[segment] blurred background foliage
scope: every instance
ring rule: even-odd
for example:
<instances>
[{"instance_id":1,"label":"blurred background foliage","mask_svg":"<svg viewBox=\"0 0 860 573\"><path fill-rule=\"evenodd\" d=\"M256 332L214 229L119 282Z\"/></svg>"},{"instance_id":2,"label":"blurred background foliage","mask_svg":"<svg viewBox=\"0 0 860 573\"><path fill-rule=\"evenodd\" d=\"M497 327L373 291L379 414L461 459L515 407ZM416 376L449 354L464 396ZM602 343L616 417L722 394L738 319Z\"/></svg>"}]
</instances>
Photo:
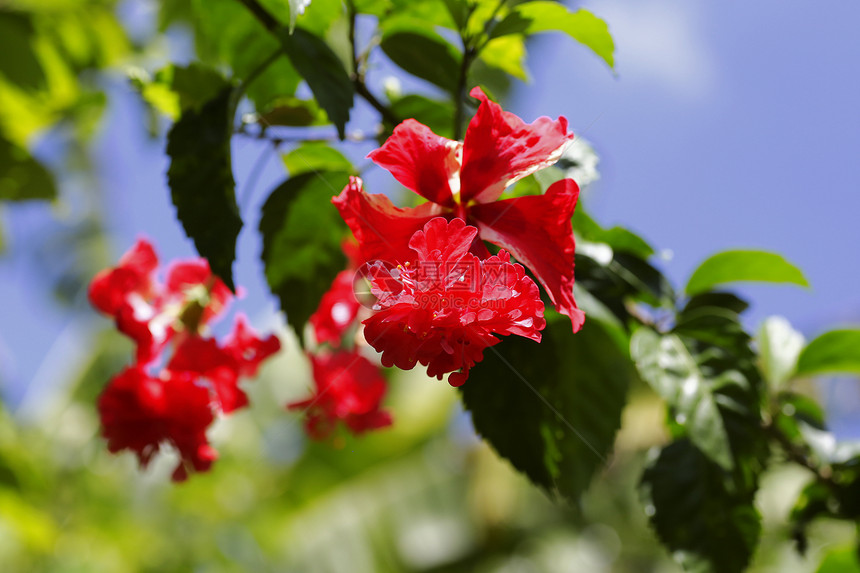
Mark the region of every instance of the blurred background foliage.
<instances>
[{"instance_id":1,"label":"blurred background foliage","mask_svg":"<svg viewBox=\"0 0 860 573\"><path fill-rule=\"evenodd\" d=\"M130 346L113 332L90 329L86 354L61 370L64 377L34 410L0 403L0 567L3 571L100 572L144 571L473 572L667 572L679 569L647 523L655 508L641 501L637 482L657 450L682 432L665 421L670 412L654 391L634 376L612 453L602 468L582 470L591 485L579 502L561 503L536 488L477 436L456 392L415 372L390 373L393 428L358 439L344 432L325 444L307 442L298 416L284 413L283 404L301 397L310 383L308 366L293 332L282 326L279 333L287 349L247 386L253 407L218 423L211 436L222 457L213 470L177 487L168 481L173 461L166 455L141 472L130 455L111 456L100 438L94 402L107 380L127 363ZM0 209L17 218L31 201L49 200L59 223L26 247L69 313L86 313L85 288L95 271L111 263L104 225L104 203L88 146L104 113L110 79L123 75L146 103L152 137L163 137L170 121L199 110L226 84L253 77L243 88L238 132L282 145L281 127L306 129L302 160L319 159L319 169L343 174L355 169L322 141L334 140L340 102L315 95L300 60L283 57L278 39L237 0L162 0L153 27L133 21L131 3L102 0L0 0ZM858 572L855 526L848 520L812 518L840 511L804 469L779 458L766 468L754 501L762 516L763 534L750 571ZM488 31L458 12L456 1L357 0L348 6L383 23L368 40L397 65L448 94L459 88L446 71L463 57L452 30L477 38ZM585 305L616 339L632 309L618 302L631 295L658 309L675 295L645 261L655 251L624 228L603 229L581 209L576 220L584 253L579 261ZM505 94L511 77L525 79L526 29L513 18L474 55L471 80L497 96ZM369 141L388 132L396 119L416 116L443 136L455 137L454 106L446 99L401 93L389 85L382 129L357 121ZM359 94L369 56L351 53L348 9L338 0L316 0L299 22L302 29L325 41L340 62L356 62ZM806 365L788 391L790 372L772 375L776 409L804 410L815 427L821 421L813 401L816 364ZM821 451L845 477L848 493L856 496L856 456L839 457L824 444ZM278 26L293 26L298 1L261 1ZM165 44L172 33L193 45L194 62L168 63ZM522 183L511 194L536 192L564 173L543 173ZM586 36L578 38L612 68L612 49ZM791 546L798 523L808 524L805 557ZM617 251L611 265L602 265L593 245L610 245ZM307 166L283 155L289 175L298 177ZM612 362L619 349L606 343L594 350ZM784 419L786 435L799 437L801 430ZM479 2L476 9L489 15L496 3ZM558 168L588 166L582 158ZM513 414L499 421L516 427Z\"/></svg>"}]
</instances>

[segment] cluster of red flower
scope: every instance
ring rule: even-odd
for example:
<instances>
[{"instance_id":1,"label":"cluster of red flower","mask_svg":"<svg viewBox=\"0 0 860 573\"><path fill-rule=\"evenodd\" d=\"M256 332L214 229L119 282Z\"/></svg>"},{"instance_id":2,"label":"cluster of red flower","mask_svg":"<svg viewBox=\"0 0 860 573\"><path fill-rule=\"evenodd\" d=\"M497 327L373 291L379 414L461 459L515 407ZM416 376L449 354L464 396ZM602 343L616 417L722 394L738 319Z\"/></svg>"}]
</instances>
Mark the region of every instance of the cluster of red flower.
<instances>
[{"instance_id":1,"label":"cluster of red flower","mask_svg":"<svg viewBox=\"0 0 860 573\"><path fill-rule=\"evenodd\" d=\"M415 208L396 208L386 196L365 193L360 179L355 177L333 201L358 242L344 244L351 266L338 275L310 320L318 349L309 354L316 388L310 397L287 406L306 413L305 426L311 438L326 439L341 421L355 434L391 424L391 415L380 407L387 389L380 368L363 355L357 325L363 325L363 339L381 354L381 364L409 370L419 363L440 380L447 373L450 385L461 386L486 349L501 341L496 335L519 335L539 342L546 323L538 286L510 256L529 269L559 311L570 317L575 332L585 320L574 299L574 238L570 222L578 197L577 183L569 179L552 184L544 194L499 200L506 187L556 161L571 138L566 119L540 118L529 125L489 100L478 87L470 93L481 102L462 143L442 138L415 120L405 120L370 158L391 172L397 180L429 201ZM253 376L260 362L280 348L276 337L259 340L239 317L233 334L222 346L199 332L222 309L232 296L203 260L175 265L169 271L165 288L157 288L150 278L158 263L150 245L142 241L123 257L118 267L100 273L91 284L90 297L94 306L116 319L117 327L137 342L137 363L114 378L101 396L99 406L110 451L131 449L145 466L162 443L172 443L182 457L173 479L185 479L188 470L205 471L216 455L204 435L216 412L227 413L248 403L237 383L240 376ZM175 343L174 355L157 375L147 373L170 340ZM362 305L353 287L359 279L369 283L373 304ZM484 240L502 248L492 256Z\"/></svg>"},{"instance_id":2,"label":"cluster of red flower","mask_svg":"<svg viewBox=\"0 0 860 573\"><path fill-rule=\"evenodd\" d=\"M233 331L222 344L203 335L206 326L223 311L234 295L213 275L205 259L177 263L168 268L166 283L161 286L152 279L159 263L153 248L146 240L139 240L120 260L118 266L99 272L90 285L89 298L94 307L115 319L118 330L131 338L136 344L136 362L113 377L100 396L98 405L104 436L112 453L127 449L135 452L142 466L146 466L163 444L171 444L178 452L181 459L173 474L174 481L183 481L190 471L207 471L218 454L208 443L206 431L218 412L226 414L248 404L247 396L238 385L240 377L254 377L261 362L279 350L281 344L274 335L262 340L251 330L243 316L237 315ZM168 361L162 354L172 343L173 354Z\"/></svg>"},{"instance_id":3,"label":"cluster of red flower","mask_svg":"<svg viewBox=\"0 0 860 573\"><path fill-rule=\"evenodd\" d=\"M312 365L315 391L308 399L289 404L288 409L306 411L305 428L311 437L319 440L328 438L336 428L338 421L342 421L355 434L391 425L392 421L390 413L381 409L381 404L387 390L386 382L379 367L362 354L353 334L364 309L356 296L355 285L357 278L358 254L353 243L346 242L342 245L349 261L349 268L337 275L328 292L322 297L319 307L309 319L317 344L322 346L316 353L307 353Z\"/></svg>"},{"instance_id":4,"label":"cluster of red flower","mask_svg":"<svg viewBox=\"0 0 860 573\"><path fill-rule=\"evenodd\" d=\"M496 335L516 334L539 342L545 323L539 289L520 264L512 263L510 252L534 274L560 312L569 316L575 332L585 320L574 299L574 238L570 222L578 197L578 187L572 179L556 182L542 195L498 200L508 185L556 161L573 135L567 132L567 119L540 118L530 125L502 109L477 88L471 94L481 102L462 143L435 135L429 128L411 119L401 123L382 147L369 155L372 160L392 173L397 180L429 201L415 208L396 208L386 196L365 193L360 178L354 178L333 202L359 242L352 250L350 269L339 274L311 321L318 342L329 344L334 350L312 358L317 394L289 407L310 409L305 425L312 437L326 437L339 418L355 433L390 424L390 416L379 409L386 387L378 368L355 350L340 349L341 337L361 320L365 341L381 354L382 365L410 369L419 363L427 367L428 376L447 377L452 386L462 385L487 348L501 341ZM371 313L363 313L353 288L358 276L368 280L375 299ZM503 248L492 257L483 239Z\"/></svg>"}]
</instances>

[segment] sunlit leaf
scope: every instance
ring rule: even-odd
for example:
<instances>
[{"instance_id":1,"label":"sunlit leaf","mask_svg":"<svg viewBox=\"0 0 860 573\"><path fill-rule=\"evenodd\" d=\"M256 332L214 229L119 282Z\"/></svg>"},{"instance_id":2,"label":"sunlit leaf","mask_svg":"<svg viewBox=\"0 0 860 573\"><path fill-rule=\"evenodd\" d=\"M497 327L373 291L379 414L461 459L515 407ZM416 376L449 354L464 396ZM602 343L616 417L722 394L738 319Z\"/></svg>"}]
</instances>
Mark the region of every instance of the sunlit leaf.
<instances>
[{"instance_id":1,"label":"sunlit leaf","mask_svg":"<svg viewBox=\"0 0 860 573\"><path fill-rule=\"evenodd\" d=\"M480 53L480 58L486 65L504 72L523 81L528 81L529 77L525 65L526 50L523 37L515 35L509 35L492 40Z\"/></svg>"},{"instance_id":2,"label":"sunlit leaf","mask_svg":"<svg viewBox=\"0 0 860 573\"><path fill-rule=\"evenodd\" d=\"M827 332L813 339L801 352L797 362L797 375L811 375L829 373L845 373L860 374L860 329L841 329Z\"/></svg>"},{"instance_id":3,"label":"sunlit leaf","mask_svg":"<svg viewBox=\"0 0 860 573\"><path fill-rule=\"evenodd\" d=\"M242 223L235 197L230 147L233 125L232 89L226 88L199 110L190 109L172 126L167 139L167 153L171 160L168 172L168 182L178 218L200 254L208 260L213 272L233 290L232 266L235 256L235 245Z\"/></svg>"},{"instance_id":4,"label":"sunlit leaf","mask_svg":"<svg viewBox=\"0 0 860 573\"><path fill-rule=\"evenodd\" d=\"M288 179L272 192L263 207L259 228L263 242L262 259L268 284L279 299L288 321L301 338L304 326L338 272L345 270L346 260L341 248L341 241L346 233L345 225L331 204L331 199L348 183L348 172L308 172Z\"/></svg>"},{"instance_id":5,"label":"sunlit leaf","mask_svg":"<svg viewBox=\"0 0 860 573\"><path fill-rule=\"evenodd\" d=\"M576 336L571 333L568 323L554 315L550 319L540 344L512 335L497 346L485 350L483 361L472 369L469 378L461 388L464 404L471 412L475 429L497 452L536 484L567 499L574 500L587 488L594 473L605 461L612 447L632 375L631 362L599 322L589 322Z\"/></svg>"},{"instance_id":6,"label":"sunlit leaf","mask_svg":"<svg viewBox=\"0 0 860 573\"><path fill-rule=\"evenodd\" d=\"M692 274L685 289L686 293L691 295L706 291L718 285L743 281L748 281L796 284L802 286L810 286L801 270L777 254L763 251L747 250L733 250L718 253L705 260Z\"/></svg>"},{"instance_id":7,"label":"sunlit leaf","mask_svg":"<svg viewBox=\"0 0 860 573\"><path fill-rule=\"evenodd\" d=\"M605 61L610 68L614 67L614 42L605 22L587 10L581 9L571 13L563 4L546 1L534 1L517 5L511 11L491 32L491 37L495 38L511 34L522 34L526 35L549 31L558 31L566 33L574 39L591 49L595 54Z\"/></svg>"},{"instance_id":8,"label":"sunlit leaf","mask_svg":"<svg viewBox=\"0 0 860 573\"><path fill-rule=\"evenodd\" d=\"M309 172L315 173L322 172L343 172L350 173L354 171L352 164L342 153L323 142L307 142L298 146L282 157L284 165L292 177Z\"/></svg>"},{"instance_id":9,"label":"sunlit leaf","mask_svg":"<svg viewBox=\"0 0 860 573\"><path fill-rule=\"evenodd\" d=\"M850 545L833 549L829 549L827 553L815 573L860 573L860 559L857 547Z\"/></svg>"},{"instance_id":10,"label":"sunlit leaf","mask_svg":"<svg viewBox=\"0 0 860 573\"><path fill-rule=\"evenodd\" d=\"M754 491L734 492L726 488L722 470L688 440L679 440L662 449L657 457L650 462L642 477L641 489L646 510L659 538L686 571L706 573L740 573L745 570L756 548L761 530L761 518L754 504Z\"/></svg>"}]
</instances>

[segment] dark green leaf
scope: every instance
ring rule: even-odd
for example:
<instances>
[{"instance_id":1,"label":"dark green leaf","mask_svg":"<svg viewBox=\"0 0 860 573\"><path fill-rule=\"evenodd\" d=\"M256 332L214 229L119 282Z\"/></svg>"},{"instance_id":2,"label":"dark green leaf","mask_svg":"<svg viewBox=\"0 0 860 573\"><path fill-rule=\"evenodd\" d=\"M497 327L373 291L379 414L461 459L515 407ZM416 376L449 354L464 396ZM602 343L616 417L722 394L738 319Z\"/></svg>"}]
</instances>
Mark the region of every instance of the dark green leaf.
<instances>
[{"instance_id":1,"label":"dark green leaf","mask_svg":"<svg viewBox=\"0 0 860 573\"><path fill-rule=\"evenodd\" d=\"M52 199L56 197L56 189L53 176L42 164L35 159L24 149L0 137L0 200L25 200Z\"/></svg>"},{"instance_id":2,"label":"dark green leaf","mask_svg":"<svg viewBox=\"0 0 860 573\"><path fill-rule=\"evenodd\" d=\"M328 118L324 111L320 109L315 100L304 100L292 97L273 100L267 108L259 114L258 120L261 126L266 127L275 125L295 127L302 127L328 124Z\"/></svg>"},{"instance_id":3,"label":"dark green leaf","mask_svg":"<svg viewBox=\"0 0 860 573\"><path fill-rule=\"evenodd\" d=\"M500 22L491 32L491 37L495 38L510 34L522 34L526 35L549 31L558 31L566 33L571 37L589 48L612 68L614 64L614 42L605 22L584 8L572 13L563 4L547 1L536 1L521 4L513 8L509 15Z\"/></svg>"},{"instance_id":4,"label":"dark green leaf","mask_svg":"<svg viewBox=\"0 0 860 573\"><path fill-rule=\"evenodd\" d=\"M739 315L747 306L744 301L729 293L709 292L692 298L678 315L672 334L680 339L695 361L697 369L707 382L708 389L713 395L729 439L734 460L743 475L738 478L754 484L768 452L768 445L761 432L761 376L755 364L756 356L752 351L750 338L741 325Z\"/></svg>"},{"instance_id":5,"label":"dark green leaf","mask_svg":"<svg viewBox=\"0 0 860 573\"><path fill-rule=\"evenodd\" d=\"M633 372L627 356L598 322L589 323L576 335L572 334L568 322L553 315L549 321L540 344L514 336L485 351L484 360L472 370L468 381L461 387L464 404L471 412L475 428L497 451L536 484L568 499L575 500L587 487L593 475L611 450Z\"/></svg>"},{"instance_id":6,"label":"dark green leaf","mask_svg":"<svg viewBox=\"0 0 860 573\"><path fill-rule=\"evenodd\" d=\"M380 46L385 53L393 62L404 70L418 77L428 81L452 93L456 91L461 56L456 48L439 35L431 30L415 29L411 31L402 31L398 30L384 35Z\"/></svg>"},{"instance_id":7,"label":"dark green leaf","mask_svg":"<svg viewBox=\"0 0 860 573\"><path fill-rule=\"evenodd\" d=\"M0 51L0 76L4 77L11 83L27 91L38 91L47 87L45 74L33 45L35 34L31 16L27 14L2 10L0 14L0 37L3 43L3 47Z\"/></svg>"},{"instance_id":8,"label":"dark green leaf","mask_svg":"<svg viewBox=\"0 0 860 573\"><path fill-rule=\"evenodd\" d=\"M798 359L796 374L801 375L811 375L829 373L860 373L860 329L845 329L826 332L813 340L804 348Z\"/></svg>"},{"instance_id":9,"label":"dark green leaf","mask_svg":"<svg viewBox=\"0 0 860 573\"><path fill-rule=\"evenodd\" d=\"M407 95L392 102L391 109L395 116L401 118L412 118L429 127L437 134L444 137L454 137L452 128L454 113L454 108L450 102L433 100L421 95Z\"/></svg>"},{"instance_id":10,"label":"dark green leaf","mask_svg":"<svg viewBox=\"0 0 860 573\"><path fill-rule=\"evenodd\" d=\"M648 328L639 328L631 338L631 354L643 379L672 407L676 422L686 428L690 439L707 455L725 469L732 470L734 463L729 438L719 409L712 390L713 381L707 379L689 350L676 335L661 335Z\"/></svg>"},{"instance_id":11,"label":"dark green leaf","mask_svg":"<svg viewBox=\"0 0 860 573\"><path fill-rule=\"evenodd\" d=\"M319 173L305 173L287 180L273 191L263 207L260 227L263 243L262 258L268 283L280 302L289 323L296 331L301 339L304 326L336 275L346 267L346 260L341 248L341 241L347 230L337 211L331 204L331 199L348 183L348 174L343 172L323 172Z\"/></svg>"},{"instance_id":12,"label":"dark green leaf","mask_svg":"<svg viewBox=\"0 0 860 573\"><path fill-rule=\"evenodd\" d=\"M330 120L336 127L341 138L345 137L345 125L348 120L354 97L354 87L349 75L338 57L324 41L313 34L297 27L292 34L281 33L281 41L284 49L292 64L307 83L318 103L326 112Z\"/></svg>"},{"instance_id":13,"label":"dark green leaf","mask_svg":"<svg viewBox=\"0 0 860 573\"><path fill-rule=\"evenodd\" d=\"M464 29L468 20L469 14L469 8L466 0L443 0L448 11L458 30Z\"/></svg>"},{"instance_id":14,"label":"dark green leaf","mask_svg":"<svg viewBox=\"0 0 860 573\"><path fill-rule=\"evenodd\" d=\"M644 302L649 305L672 308L674 302L674 294L668 280L655 268L646 261L634 255L623 252L614 253L608 246L600 244L592 244L603 249L583 249L588 244L582 241L577 245L578 249L576 260L576 276L577 284L588 291L597 298L621 320L625 323L630 317L627 304L630 300Z\"/></svg>"},{"instance_id":15,"label":"dark green leaf","mask_svg":"<svg viewBox=\"0 0 860 573\"><path fill-rule=\"evenodd\" d=\"M744 250L722 251L706 259L693 273L689 280L685 289L687 294L692 295L709 290L718 285L741 281L749 281L797 284L801 286L809 286L802 272L778 254L762 251Z\"/></svg>"},{"instance_id":16,"label":"dark green leaf","mask_svg":"<svg viewBox=\"0 0 860 573\"><path fill-rule=\"evenodd\" d=\"M146 102L175 120L184 112L188 110L198 111L228 85L223 76L216 70L198 62L194 62L186 66L169 65L157 72L150 80L143 71L134 70L130 73L132 85L139 91Z\"/></svg>"},{"instance_id":17,"label":"dark green leaf","mask_svg":"<svg viewBox=\"0 0 860 573\"><path fill-rule=\"evenodd\" d=\"M724 472L688 440L679 440L662 449L658 457L650 463L643 475L641 487L646 510L658 536L685 570L704 573L731 573L745 571L756 548L761 529L760 517L753 503L754 491L735 492L725 487Z\"/></svg>"},{"instance_id":18,"label":"dark green leaf","mask_svg":"<svg viewBox=\"0 0 860 573\"><path fill-rule=\"evenodd\" d=\"M308 172L343 172L352 173L354 169L350 161L337 150L322 142L307 142L298 146L283 156L283 162L291 177L295 177L300 174Z\"/></svg>"},{"instance_id":19,"label":"dark green leaf","mask_svg":"<svg viewBox=\"0 0 860 573\"><path fill-rule=\"evenodd\" d=\"M168 135L167 153L171 160L168 176L168 182L178 218L200 254L208 260L214 272L233 290L232 266L235 256L235 245L242 223L235 198L230 149L233 111L232 90L227 88L197 111L190 109L174 124Z\"/></svg>"},{"instance_id":20,"label":"dark green leaf","mask_svg":"<svg viewBox=\"0 0 860 573\"><path fill-rule=\"evenodd\" d=\"M210 101L228 85L225 79L218 71L197 62L193 62L186 66L171 66L171 74L170 87L179 97L180 110L184 112L190 109L199 111L206 103Z\"/></svg>"}]
</instances>

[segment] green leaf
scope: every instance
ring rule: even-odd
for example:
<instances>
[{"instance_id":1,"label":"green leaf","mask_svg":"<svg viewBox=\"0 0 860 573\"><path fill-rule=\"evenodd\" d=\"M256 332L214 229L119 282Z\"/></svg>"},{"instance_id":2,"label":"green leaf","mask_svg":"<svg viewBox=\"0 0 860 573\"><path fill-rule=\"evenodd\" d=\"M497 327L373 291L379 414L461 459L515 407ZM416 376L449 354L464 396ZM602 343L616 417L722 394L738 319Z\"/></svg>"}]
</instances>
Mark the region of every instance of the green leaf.
<instances>
[{"instance_id":1,"label":"green leaf","mask_svg":"<svg viewBox=\"0 0 860 573\"><path fill-rule=\"evenodd\" d=\"M184 112L190 110L198 111L229 84L218 71L198 62L193 62L187 66L169 65L156 72L150 80L143 70L134 69L130 73L130 79L133 86L138 89L146 102L175 120Z\"/></svg>"},{"instance_id":2,"label":"green leaf","mask_svg":"<svg viewBox=\"0 0 860 573\"><path fill-rule=\"evenodd\" d=\"M811 375L829 373L847 373L860 374L860 329L841 329L827 332L812 340L803 350L798 357L796 375Z\"/></svg>"},{"instance_id":3,"label":"green leaf","mask_svg":"<svg viewBox=\"0 0 860 573\"><path fill-rule=\"evenodd\" d=\"M325 42L313 34L297 27L292 34L281 34L281 41L284 49L292 64L306 82L320 106L324 109L330 120L336 127L342 140L345 136L345 125L349 118L354 96L354 87L349 75L338 57Z\"/></svg>"},{"instance_id":4,"label":"green leaf","mask_svg":"<svg viewBox=\"0 0 860 573\"><path fill-rule=\"evenodd\" d=\"M466 1L462 0L443 0L447 10L450 14L453 21L458 30L464 29L469 18L469 7Z\"/></svg>"},{"instance_id":5,"label":"green leaf","mask_svg":"<svg viewBox=\"0 0 860 573\"><path fill-rule=\"evenodd\" d=\"M573 230L584 239L594 242L604 243L610 246L616 252L626 252L646 260L654 254L653 248L643 239L628 229L618 226L607 229L603 228L592 218L588 214L584 208L578 206L573 217Z\"/></svg>"},{"instance_id":6,"label":"green leaf","mask_svg":"<svg viewBox=\"0 0 860 573\"><path fill-rule=\"evenodd\" d=\"M35 159L24 149L0 137L0 200L25 200L54 199L57 193L53 176L42 164Z\"/></svg>"},{"instance_id":7,"label":"green leaf","mask_svg":"<svg viewBox=\"0 0 860 573\"><path fill-rule=\"evenodd\" d=\"M662 449L657 457L649 463L642 477L641 492L651 523L660 539L686 571L706 573L739 573L747 567L756 548L761 530L760 516L753 503L754 491L734 492L726 488L722 470L688 440L679 440Z\"/></svg>"},{"instance_id":8,"label":"green leaf","mask_svg":"<svg viewBox=\"0 0 860 573\"><path fill-rule=\"evenodd\" d=\"M292 97L274 99L258 116L258 121L264 127L276 125L283 126L300 127L329 124L327 116L319 107L315 100L304 100Z\"/></svg>"},{"instance_id":9,"label":"green leaf","mask_svg":"<svg viewBox=\"0 0 860 573\"><path fill-rule=\"evenodd\" d=\"M542 488L571 500L576 499L587 487L594 473L610 453L620 421L633 371L628 358L599 322L590 322L576 335L572 334L568 323L554 314L548 317L548 324L540 344L515 336L509 337L497 346L485 349L483 361L471 371L469 379L461 388L464 404L471 413L475 428L498 453Z\"/></svg>"},{"instance_id":10,"label":"green leaf","mask_svg":"<svg viewBox=\"0 0 860 573\"><path fill-rule=\"evenodd\" d=\"M301 80L299 74L286 57L281 57L260 72L262 64L282 49L279 39L258 22L248 9L239 2L210 2L206 0L191 0L192 12L186 16L188 25L193 27L196 53L203 62L214 67L222 67L225 63L232 71L232 78L242 80L254 74L259 73L244 93L254 104L257 109L264 109L275 99L293 95ZM289 17L288 6L284 3L286 23ZM284 34L288 34L288 27L284 25Z\"/></svg>"},{"instance_id":11,"label":"green leaf","mask_svg":"<svg viewBox=\"0 0 860 573\"><path fill-rule=\"evenodd\" d=\"M718 285L741 281L749 281L797 284L801 286L810 286L801 271L778 254L763 251L743 250L732 250L715 254L704 261L692 274L685 289L687 294L692 295L709 290Z\"/></svg>"},{"instance_id":12,"label":"green leaf","mask_svg":"<svg viewBox=\"0 0 860 573\"><path fill-rule=\"evenodd\" d=\"M279 299L288 321L302 339L303 328L337 274L345 268L346 260L341 248L341 241L346 233L346 228L336 209L331 204L331 199L348 183L348 172L317 172L300 174L287 180L275 189L264 204L259 227L263 242L262 259L268 284Z\"/></svg>"},{"instance_id":13,"label":"green leaf","mask_svg":"<svg viewBox=\"0 0 860 573\"><path fill-rule=\"evenodd\" d=\"M232 90L227 88L197 111L190 108L170 130L167 140L167 153L171 161L168 173L168 182L178 218L200 254L208 260L212 269L230 288L234 289L232 273L236 242L242 223L235 197L230 150L233 117Z\"/></svg>"},{"instance_id":14,"label":"green leaf","mask_svg":"<svg viewBox=\"0 0 860 573\"><path fill-rule=\"evenodd\" d=\"M735 466L728 435L712 390L713 381L708 380L681 339L674 335L661 335L648 328L639 328L631 338L631 354L643 379L672 407L676 422L687 429L690 439L707 455L725 469L730 470Z\"/></svg>"},{"instance_id":15,"label":"green leaf","mask_svg":"<svg viewBox=\"0 0 860 573\"><path fill-rule=\"evenodd\" d=\"M3 48L0 52L0 75L19 87L29 91L37 91L47 88L47 79L33 44L36 35L31 16L23 13L8 11L0 11L0 38L3 38Z\"/></svg>"},{"instance_id":16,"label":"green leaf","mask_svg":"<svg viewBox=\"0 0 860 573\"><path fill-rule=\"evenodd\" d=\"M535 1L517 5L511 11L491 32L490 37L495 38L511 34L529 35L542 32L553 31L562 31L590 49L599 57L605 61L610 68L614 68L614 42L605 22L587 10L581 9L571 13L564 5L548 1Z\"/></svg>"},{"instance_id":17,"label":"green leaf","mask_svg":"<svg viewBox=\"0 0 860 573\"><path fill-rule=\"evenodd\" d=\"M384 34L380 46L385 53L394 63L407 72L432 83L452 93L456 92L461 56L457 49L438 34L429 29L414 27L409 32L398 29Z\"/></svg>"},{"instance_id":18,"label":"green leaf","mask_svg":"<svg viewBox=\"0 0 860 573\"><path fill-rule=\"evenodd\" d=\"M453 137L452 122L454 115L454 107L450 102L433 100L421 95L410 94L395 100L391 103L391 110L396 117L405 118L412 118L429 127L437 134L444 137Z\"/></svg>"},{"instance_id":19,"label":"green leaf","mask_svg":"<svg viewBox=\"0 0 860 573\"><path fill-rule=\"evenodd\" d=\"M834 549L830 549L824 558L815 573L860 573L860 560L858 560L858 548L850 545Z\"/></svg>"},{"instance_id":20,"label":"green leaf","mask_svg":"<svg viewBox=\"0 0 860 573\"><path fill-rule=\"evenodd\" d=\"M292 178L300 174L310 172L342 172L353 173L354 169L350 161L337 150L322 142L307 142L298 146L282 157L283 161Z\"/></svg>"},{"instance_id":21,"label":"green leaf","mask_svg":"<svg viewBox=\"0 0 860 573\"><path fill-rule=\"evenodd\" d=\"M793 329L791 325L785 318L778 316L768 317L760 328L756 340L759 351L759 364L762 373L772 389L778 389L788 382L794 373L798 358L805 342L803 335Z\"/></svg>"},{"instance_id":22,"label":"green leaf","mask_svg":"<svg viewBox=\"0 0 860 573\"><path fill-rule=\"evenodd\" d=\"M526 50L523 37L511 35L495 39L487 44L485 48L481 50L479 57L486 65L504 72L523 81L528 81L529 77L525 65Z\"/></svg>"}]
</instances>

